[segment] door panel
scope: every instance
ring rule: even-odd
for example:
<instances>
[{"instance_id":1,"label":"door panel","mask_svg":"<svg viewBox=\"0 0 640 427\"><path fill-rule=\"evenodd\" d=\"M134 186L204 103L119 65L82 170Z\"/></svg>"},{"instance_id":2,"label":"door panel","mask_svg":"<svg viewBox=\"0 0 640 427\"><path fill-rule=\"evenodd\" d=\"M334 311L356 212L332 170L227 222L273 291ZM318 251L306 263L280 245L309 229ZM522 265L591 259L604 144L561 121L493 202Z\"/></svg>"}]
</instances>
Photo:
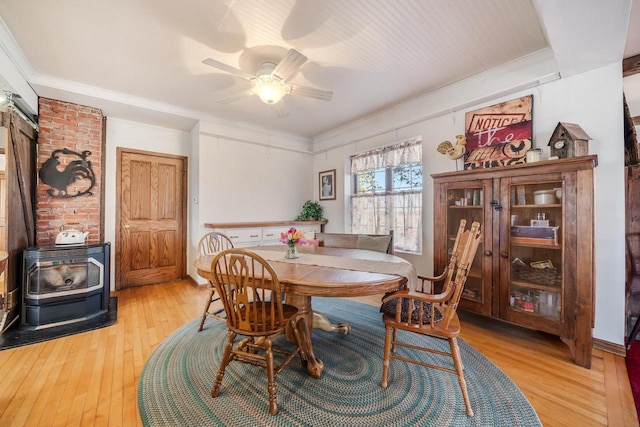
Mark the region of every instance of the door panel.
<instances>
[{"instance_id":1,"label":"door panel","mask_svg":"<svg viewBox=\"0 0 640 427\"><path fill-rule=\"evenodd\" d=\"M118 289L125 287L171 281L183 278L185 274L186 240L185 208L186 198L186 159L182 157L122 150L119 153L120 188L119 197L120 262L117 264L119 269L116 273Z\"/></svg>"},{"instance_id":2,"label":"door panel","mask_svg":"<svg viewBox=\"0 0 640 427\"><path fill-rule=\"evenodd\" d=\"M158 165L158 180L159 188L165 189L159 193L158 204L158 211L159 219L176 219L176 199L175 201L176 190L175 186L176 182L175 178L178 174L175 165Z\"/></svg>"},{"instance_id":3,"label":"door panel","mask_svg":"<svg viewBox=\"0 0 640 427\"><path fill-rule=\"evenodd\" d=\"M131 214L129 219L144 220L151 219L151 201L152 193L151 188L152 184L151 173L151 162L131 161L130 165L131 173L131 182L138 184L132 187L129 184L130 192L130 206Z\"/></svg>"}]
</instances>

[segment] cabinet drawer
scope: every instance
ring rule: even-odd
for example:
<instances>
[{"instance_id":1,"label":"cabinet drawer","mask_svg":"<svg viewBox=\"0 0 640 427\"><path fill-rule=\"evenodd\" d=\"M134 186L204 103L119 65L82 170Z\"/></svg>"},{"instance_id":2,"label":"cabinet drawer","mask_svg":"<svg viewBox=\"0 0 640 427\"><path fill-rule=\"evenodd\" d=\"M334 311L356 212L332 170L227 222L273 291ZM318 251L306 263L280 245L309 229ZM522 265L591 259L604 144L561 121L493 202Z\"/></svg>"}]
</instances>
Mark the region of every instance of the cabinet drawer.
<instances>
[{"instance_id":1,"label":"cabinet drawer","mask_svg":"<svg viewBox=\"0 0 640 427\"><path fill-rule=\"evenodd\" d=\"M260 228L252 228L250 229L227 229L219 230L227 235L234 244L251 243L257 245L259 244L262 238L262 232Z\"/></svg>"},{"instance_id":2,"label":"cabinet drawer","mask_svg":"<svg viewBox=\"0 0 640 427\"><path fill-rule=\"evenodd\" d=\"M266 228L262 229L262 239L263 243L268 244L279 243L280 239L280 234L288 230L288 228L283 226L284 227L274 227Z\"/></svg>"}]
</instances>

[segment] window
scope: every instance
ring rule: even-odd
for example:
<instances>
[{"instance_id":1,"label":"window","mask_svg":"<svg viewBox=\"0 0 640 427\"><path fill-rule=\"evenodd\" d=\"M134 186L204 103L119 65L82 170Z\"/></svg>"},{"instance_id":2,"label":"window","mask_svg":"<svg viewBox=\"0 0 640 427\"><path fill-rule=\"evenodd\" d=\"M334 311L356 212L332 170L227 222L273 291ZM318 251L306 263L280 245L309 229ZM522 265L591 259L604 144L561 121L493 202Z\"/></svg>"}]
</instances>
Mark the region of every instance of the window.
<instances>
[{"instance_id":1,"label":"window","mask_svg":"<svg viewBox=\"0 0 640 427\"><path fill-rule=\"evenodd\" d=\"M394 230L394 250L421 253L422 187L423 183L421 138L414 138L390 146L351 156L351 170L354 185L351 198L352 220L352 232L359 234L387 234L390 230Z\"/></svg>"}]
</instances>

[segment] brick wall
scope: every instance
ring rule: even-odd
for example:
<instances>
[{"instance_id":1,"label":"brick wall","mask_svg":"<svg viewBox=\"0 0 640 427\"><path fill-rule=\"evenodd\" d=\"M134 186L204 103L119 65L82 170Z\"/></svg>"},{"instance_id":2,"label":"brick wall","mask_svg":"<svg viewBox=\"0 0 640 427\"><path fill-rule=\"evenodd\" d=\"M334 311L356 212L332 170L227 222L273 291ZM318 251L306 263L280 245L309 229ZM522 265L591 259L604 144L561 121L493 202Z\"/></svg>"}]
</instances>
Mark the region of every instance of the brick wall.
<instances>
[{"instance_id":1,"label":"brick wall","mask_svg":"<svg viewBox=\"0 0 640 427\"><path fill-rule=\"evenodd\" d=\"M53 244L62 224L79 223L89 234L87 240L90 244L100 242L103 238L103 184L102 180L103 168L103 119L101 110L95 108L44 98L39 98L38 171L39 175L36 193L36 245L44 246ZM88 170L92 170L95 183L90 189L91 182ZM57 160L52 158L52 154L58 149ZM46 179L43 179L43 165L45 172ZM72 152L63 152L64 148Z\"/></svg>"}]
</instances>

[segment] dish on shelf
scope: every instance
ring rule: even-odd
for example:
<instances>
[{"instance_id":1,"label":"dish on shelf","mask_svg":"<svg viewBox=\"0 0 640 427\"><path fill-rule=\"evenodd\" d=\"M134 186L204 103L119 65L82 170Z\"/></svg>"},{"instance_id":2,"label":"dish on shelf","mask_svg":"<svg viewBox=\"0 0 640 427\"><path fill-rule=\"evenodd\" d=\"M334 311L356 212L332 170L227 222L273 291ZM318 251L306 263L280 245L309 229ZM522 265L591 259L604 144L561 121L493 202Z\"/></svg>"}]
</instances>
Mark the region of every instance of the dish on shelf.
<instances>
[{"instance_id":1,"label":"dish on shelf","mask_svg":"<svg viewBox=\"0 0 640 427\"><path fill-rule=\"evenodd\" d=\"M556 194L555 196L556 190L551 188L550 190L542 190L534 191L534 204L538 205L557 204Z\"/></svg>"}]
</instances>

